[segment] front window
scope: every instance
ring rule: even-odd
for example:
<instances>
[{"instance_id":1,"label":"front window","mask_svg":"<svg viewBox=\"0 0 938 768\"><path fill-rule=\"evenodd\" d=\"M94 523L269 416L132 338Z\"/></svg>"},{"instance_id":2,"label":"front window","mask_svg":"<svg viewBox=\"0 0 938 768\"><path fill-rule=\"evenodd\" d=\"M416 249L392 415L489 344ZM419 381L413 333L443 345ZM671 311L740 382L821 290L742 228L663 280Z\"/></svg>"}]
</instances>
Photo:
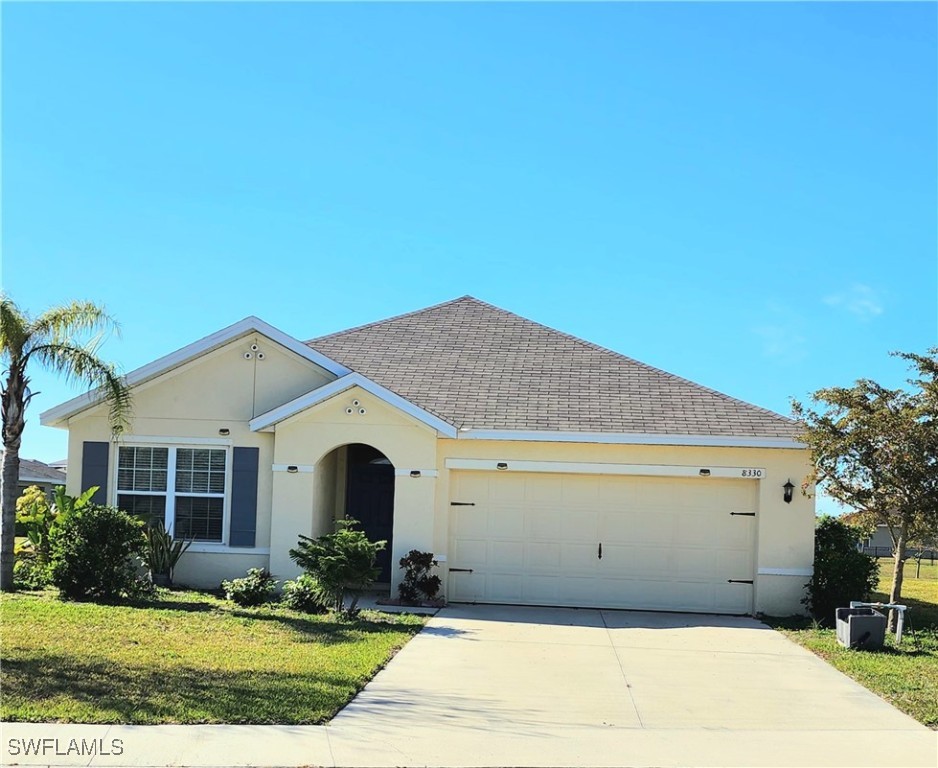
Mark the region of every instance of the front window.
<instances>
[{"instance_id":1,"label":"front window","mask_svg":"<svg viewBox=\"0 0 938 768\"><path fill-rule=\"evenodd\" d=\"M120 508L149 522L160 520L177 538L219 542L223 541L227 453L226 449L207 448L121 446L119 450L117 488L117 503Z\"/></svg>"}]
</instances>

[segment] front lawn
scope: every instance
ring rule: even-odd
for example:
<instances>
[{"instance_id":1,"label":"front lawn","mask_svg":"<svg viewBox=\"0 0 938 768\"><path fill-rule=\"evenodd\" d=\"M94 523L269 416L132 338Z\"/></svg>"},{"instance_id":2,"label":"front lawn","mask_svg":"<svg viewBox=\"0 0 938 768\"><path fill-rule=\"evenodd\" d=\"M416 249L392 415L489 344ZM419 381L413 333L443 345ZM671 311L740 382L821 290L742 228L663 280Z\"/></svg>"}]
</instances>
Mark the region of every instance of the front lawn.
<instances>
[{"instance_id":1,"label":"front lawn","mask_svg":"<svg viewBox=\"0 0 938 768\"><path fill-rule=\"evenodd\" d=\"M136 605L111 606L60 601L53 592L4 594L0 606L2 638L0 719L10 721L98 723L322 723L342 708L422 626L424 618L367 613L357 620L339 620L332 616L310 616L277 606L242 608L211 595L192 591L161 591L157 599Z\"/></svg>"},{"instance_id":2,"label":"front lawn","mask_svg":"<svg viewBox=\"0 0 938 768\"><path fill-rule=\"evenodd\" d=\"M887 647L879 653L846 649L837 644L834 629L814 629L807 620L769 620L773 625L791 639L812 651L836 668L859 682L920 722L934 729L938 729L938 565L922 564L921 578L915 578L916 564L909 560L905 566L902 602L910 606L907 618L913 632L907 630L901 644L897 646L893 636L887 634ZM880 559L880 578L878 590L873 596L874 601L887 602L892 572L892 559Z\"/></svg>"}]
</instances>

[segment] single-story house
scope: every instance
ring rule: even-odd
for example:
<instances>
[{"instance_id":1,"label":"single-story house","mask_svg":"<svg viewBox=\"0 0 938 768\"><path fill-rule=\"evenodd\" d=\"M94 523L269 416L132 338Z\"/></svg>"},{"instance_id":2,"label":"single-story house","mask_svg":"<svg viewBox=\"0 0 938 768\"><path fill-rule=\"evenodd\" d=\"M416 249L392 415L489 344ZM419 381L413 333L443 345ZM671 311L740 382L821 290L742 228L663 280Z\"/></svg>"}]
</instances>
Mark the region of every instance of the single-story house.
<instances>
[{"instance_id":1,"label":"single-story house","mask_svg":"<svg viewBox=\"0 0 938 768\"><path fill-rule=\"evenodd\" d=\"M22 495L23 491L30 486L38 486L49 496L57 485L66 485L66 473L60 469L38 460L21 458L18 477L18 495ZM0 460L4 452L0 450Z\"/></svg>"},{"instance_id":2,"label":"single-story house","mask_svg":"<svg viewBox=\"0 0 938 768\"><path fill-rule=\"evenodd\" d=\"M114 441L95 393L85 394L41 414L41 423L69 430L69 491L100 485L98 498L138 514L162 518L177 536L196 540L177 568L176 581L209 588L252 567L267 567L281 580L299 573L288 554L300 535L322 535L346 514L359 520L371 538L388 540L380 578L394 590L399 580L398 560L411 549L435 552L449 601L735 613L801 613L800 599L813 562L814 502L792 490L809 472L809 456L791 420L466 296L440 305L303 342L252 316L128 374L135 401L132 431Z\"/></svg>"}]
</instances>

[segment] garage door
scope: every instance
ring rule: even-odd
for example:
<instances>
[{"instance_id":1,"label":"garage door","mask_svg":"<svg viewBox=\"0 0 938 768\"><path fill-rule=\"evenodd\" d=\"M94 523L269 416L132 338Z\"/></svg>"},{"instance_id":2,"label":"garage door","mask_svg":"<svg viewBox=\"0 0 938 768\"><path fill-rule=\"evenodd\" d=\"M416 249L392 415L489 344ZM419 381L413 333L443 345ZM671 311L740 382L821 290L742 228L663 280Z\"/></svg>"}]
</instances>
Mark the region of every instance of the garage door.
<instances>
[{"instance_id":1,"label":"garage door","mask_svg":"<svg viewBox=\"0 0 938 768\"><path fill-rule=\"evenodd\" d=\"M754 537L757 483L751 480L477 471L452 471L451 476L450 538L448 598L453 601L686 611L746 614L753 606Z\"/></svg>"}]
</instances>

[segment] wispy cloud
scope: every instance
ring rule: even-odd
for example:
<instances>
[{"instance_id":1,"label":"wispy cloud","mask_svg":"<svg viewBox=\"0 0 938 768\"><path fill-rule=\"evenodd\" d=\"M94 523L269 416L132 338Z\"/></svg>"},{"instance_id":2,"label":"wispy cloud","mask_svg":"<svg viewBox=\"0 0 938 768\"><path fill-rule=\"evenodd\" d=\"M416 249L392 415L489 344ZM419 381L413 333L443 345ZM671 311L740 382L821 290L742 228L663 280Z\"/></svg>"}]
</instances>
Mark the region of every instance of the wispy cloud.
<instances>
[{"instance_id":1,"label":"wispy cloud","mask_svg":"<svg viewBox=\"0 0 938 768\"><path fill-rule=\"evenodd\" d=\"M823 302L829 306L847 311L862 320L869 320L883 314L884 309L882 300L874 289L867 285L859 283L854 283L846 290L824 297Z\"/></svg>"},{"instance_id":2,"label":"wispy cloud","mask_svg":"<svg viewBox=\"0 0 938 768\"><path fill-rule=\"evenodd\" d=\"M760 325L752 328L752 333L761 340L763 356L778 363L791 364L804 360L808 354L806 338L797 327L782 323Z\"/></svg>"}]
</instances>

